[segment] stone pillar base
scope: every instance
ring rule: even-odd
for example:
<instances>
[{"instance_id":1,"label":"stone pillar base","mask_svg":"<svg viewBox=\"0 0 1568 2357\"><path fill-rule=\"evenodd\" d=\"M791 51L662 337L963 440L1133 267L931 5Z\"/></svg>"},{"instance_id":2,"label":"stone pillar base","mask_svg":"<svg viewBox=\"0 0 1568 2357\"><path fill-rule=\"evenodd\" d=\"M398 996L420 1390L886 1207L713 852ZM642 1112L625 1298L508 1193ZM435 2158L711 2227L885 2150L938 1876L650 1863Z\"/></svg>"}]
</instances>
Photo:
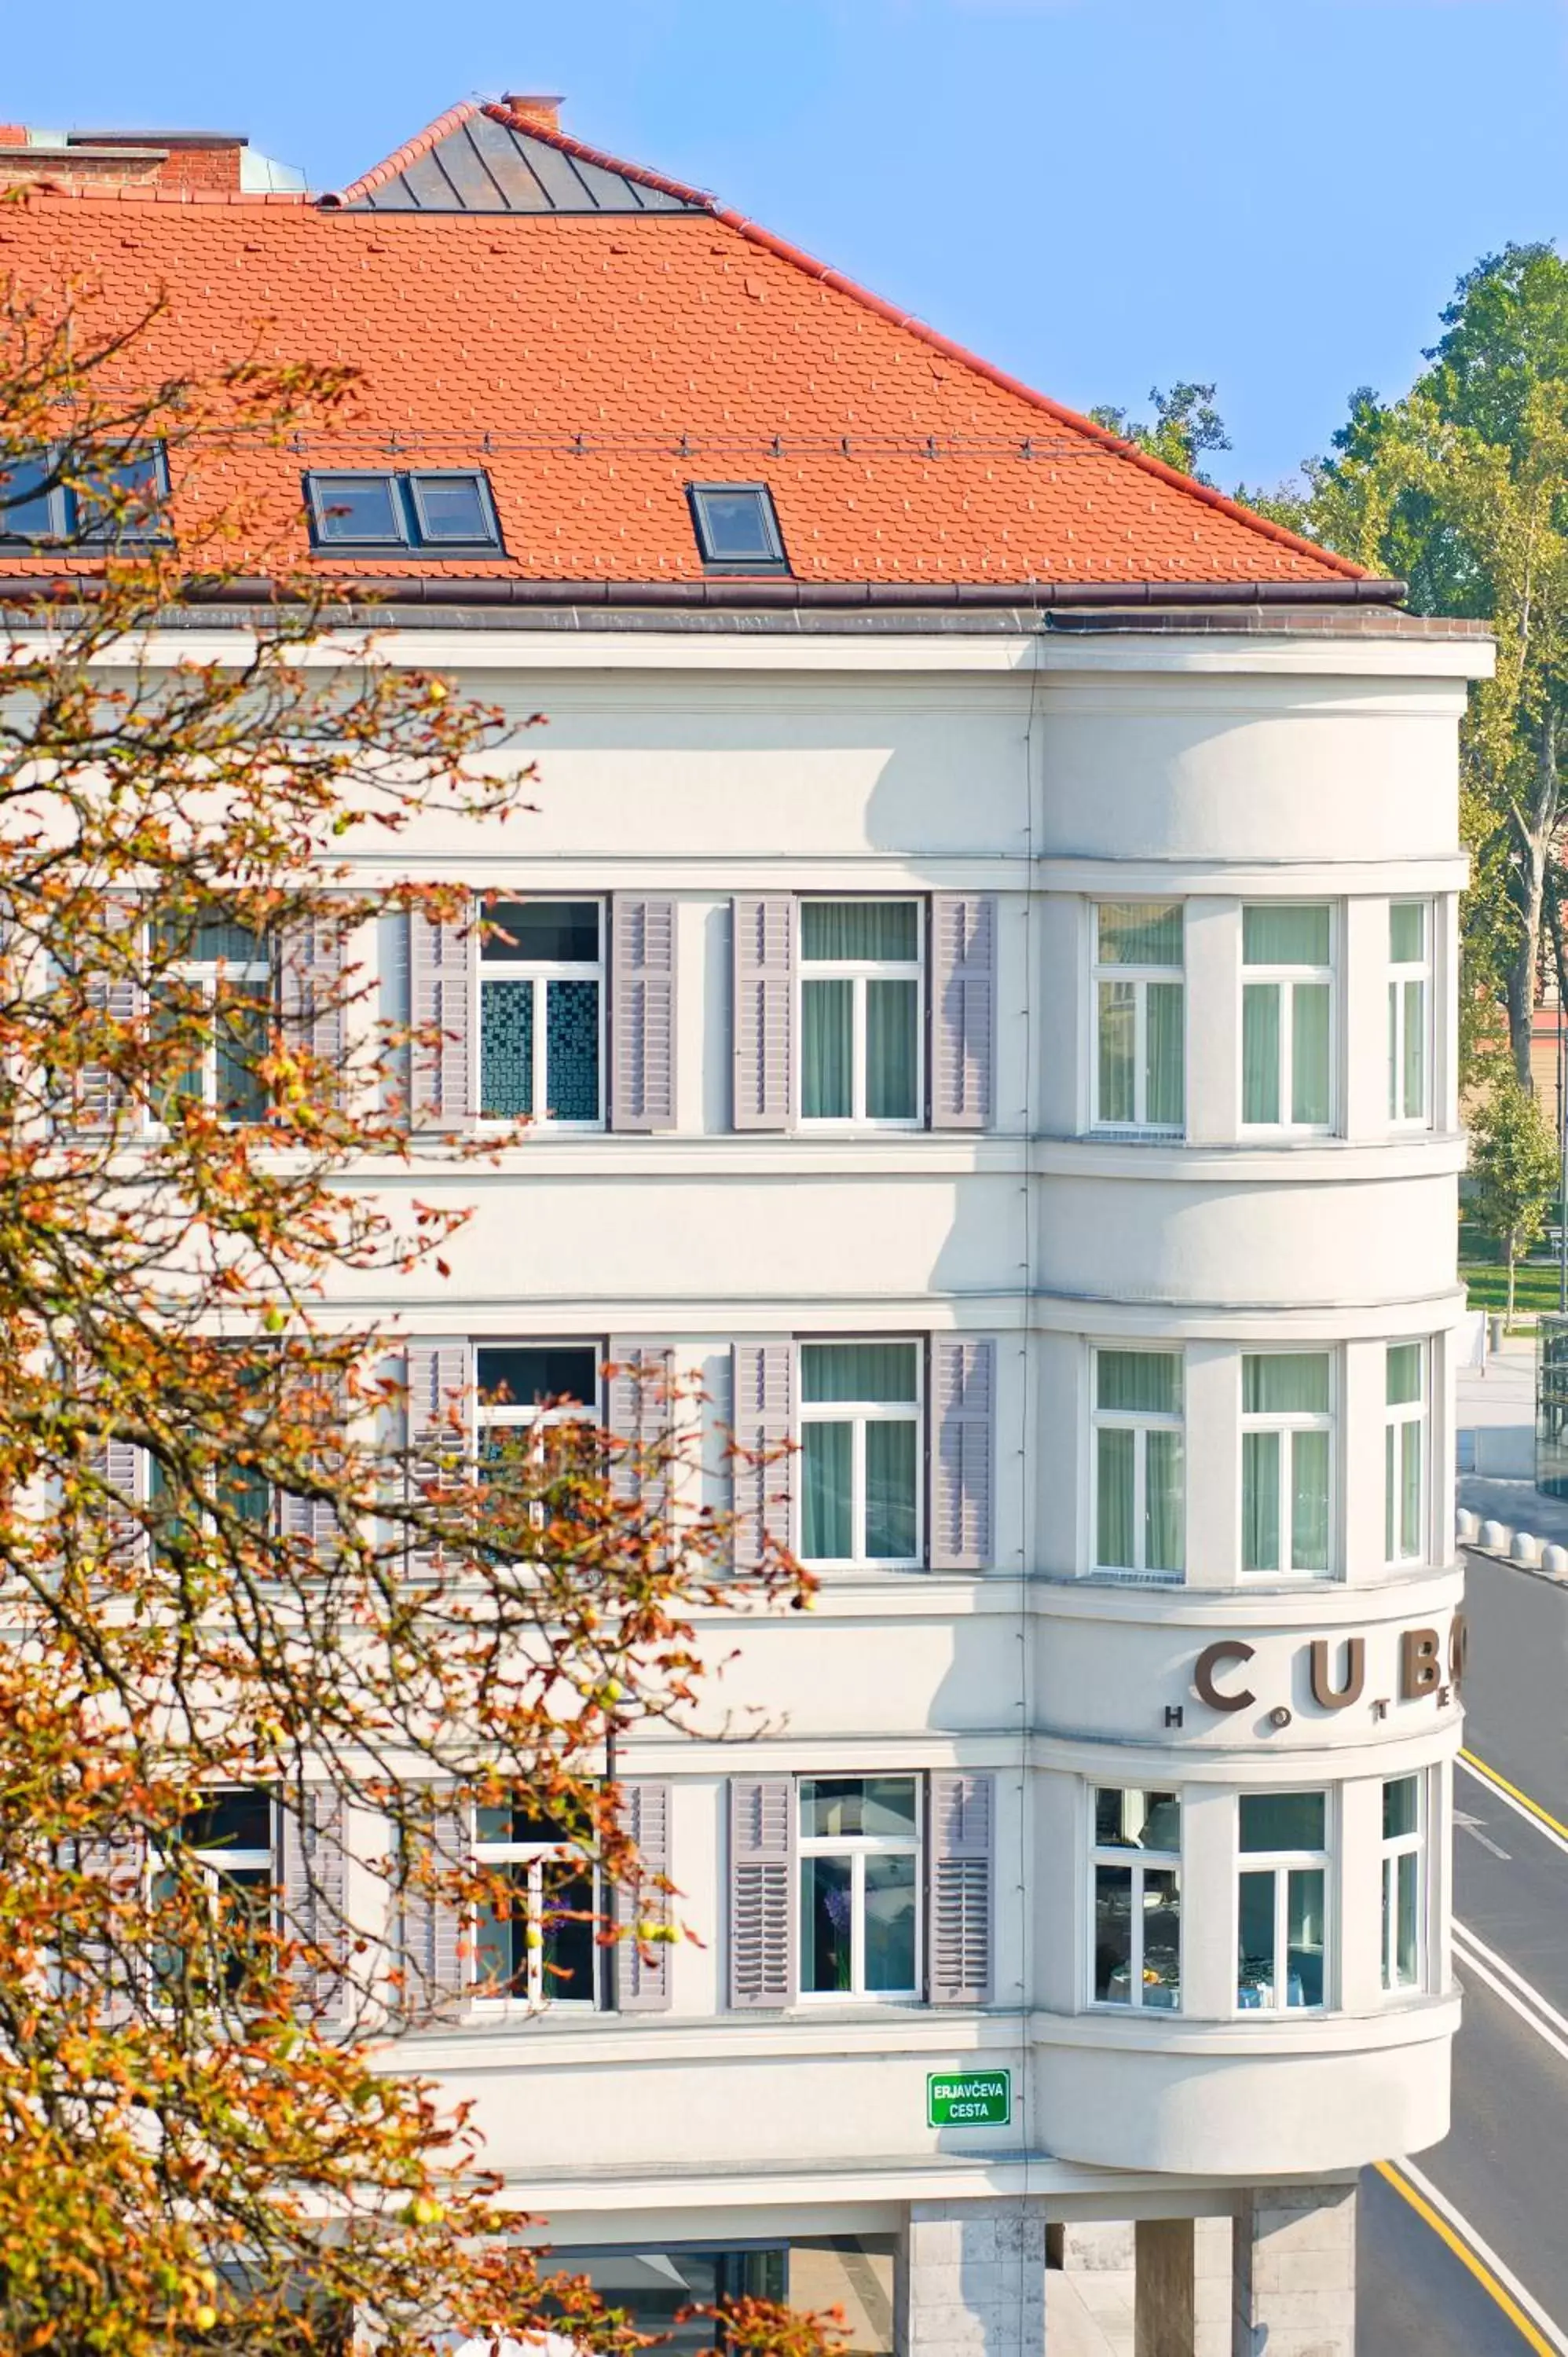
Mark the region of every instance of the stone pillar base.
<instances>
[{"instance_id":1,"label":"stone pillar base","mask_svg":"<svg viewBox=\"0 0 1568 2357\"><path fill-rule=\"evenodd\" d=\"M997 2197L943 2202L913 2202L908 2208L894 2305L896 2357L1045 2357L1045 2223L1043 2201L1036 2197Z\"/></svg>"},{"instance_id":2,"label":"stone pillar base","mask_svg":"<svg viewBox=\"0 0 1568 2357\"><path fill-rule=\"evenodd\" d=\"M1354 2182L1260 2188L1238 2199L1234 2229L1232 2357L1355 2357L1356 2189Z\"/></svg>"}]
</instances>

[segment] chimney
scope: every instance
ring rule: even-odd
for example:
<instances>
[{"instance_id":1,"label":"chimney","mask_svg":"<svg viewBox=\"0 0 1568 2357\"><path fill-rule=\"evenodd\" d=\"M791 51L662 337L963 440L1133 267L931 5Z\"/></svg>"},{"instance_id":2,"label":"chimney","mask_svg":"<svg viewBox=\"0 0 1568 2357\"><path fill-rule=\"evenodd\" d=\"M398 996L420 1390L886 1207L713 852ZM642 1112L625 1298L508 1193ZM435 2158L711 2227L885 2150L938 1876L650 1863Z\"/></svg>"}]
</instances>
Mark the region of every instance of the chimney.
<instances>
[{"instance_id":1,"label":"chimney","mask_svg":"<svg viewBox=\"0 0 1568 2357\"><path fill-rule=\"evenodd\" d=\"M503 93L501 103L518 120L553 133L560 132L560 110L564 101L560 95Z\"/></svg>"},{"instance_id":2,"label":"chimney","mask_svg":"<svg viewBox=\"0 0 1568 2357\"><path fill-rule=\"evenodd\" d=\"M63 133L0 125L0 189L43 182L82 194L136 188L223 192L241 188L242 157L248 143L241 135L159 131Z\"/></svg>"}]
</instances>

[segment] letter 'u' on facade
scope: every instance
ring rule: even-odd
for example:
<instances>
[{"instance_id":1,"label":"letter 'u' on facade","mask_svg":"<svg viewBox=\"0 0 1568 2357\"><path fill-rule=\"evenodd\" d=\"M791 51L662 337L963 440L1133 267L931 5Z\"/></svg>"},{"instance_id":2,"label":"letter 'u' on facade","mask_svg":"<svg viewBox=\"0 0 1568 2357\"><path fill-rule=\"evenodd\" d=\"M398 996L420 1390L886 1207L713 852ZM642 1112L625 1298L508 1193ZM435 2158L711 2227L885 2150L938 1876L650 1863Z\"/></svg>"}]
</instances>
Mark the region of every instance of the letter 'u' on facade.
<instances>
[{"instance_id":1,"label":"letter 'u' on facade","mask_svg":"<svg viewBox=\"0 0 1568 2357\"><path fill-rule=\"evenodd\" d=\"M1314 1701L1325 1709L1335 1710L1348 1706L1360 1697L1365 1684L1366 1642L1362 1637L1347 1639L1343 1684L1337 1688L1331 1684L1329 1641L1321 1639L1313 1641L1310 1647L1310 1687Z\"/></svg>"},{"instance_id":2,"label":"letter 'u' on facade","mask_svg":"<svg viewBox=\"0 0 1568 2357\"><path fill-rule=\"evenodd\" d=\"M1215 1710L1226 1713L1245 1709L1254 1704L1257 1696L1248 1688L1236 1692L1222 1692L1214 1683L1216 1671L1231 1663L1241 1664L1252 1659L1255 1649L1241 1641L1221 1641L1208 1646L1199 1655L1194 1670L1193 1684L1199 1699Z\"/></svg>"},{"instance_id":3,"label":"letter 'u' on facade","mask_svg":"<svg viewBox=\"0 0 1568 2357\"><path fill-rule=\"evenodd\" d=\"M1416 1628L1403 1631L1401 1638L1401 1699L1412 1699L1437 1690L1442 1676L1438 1631L1431 1628Z\"/></svg>"}]
</instances>

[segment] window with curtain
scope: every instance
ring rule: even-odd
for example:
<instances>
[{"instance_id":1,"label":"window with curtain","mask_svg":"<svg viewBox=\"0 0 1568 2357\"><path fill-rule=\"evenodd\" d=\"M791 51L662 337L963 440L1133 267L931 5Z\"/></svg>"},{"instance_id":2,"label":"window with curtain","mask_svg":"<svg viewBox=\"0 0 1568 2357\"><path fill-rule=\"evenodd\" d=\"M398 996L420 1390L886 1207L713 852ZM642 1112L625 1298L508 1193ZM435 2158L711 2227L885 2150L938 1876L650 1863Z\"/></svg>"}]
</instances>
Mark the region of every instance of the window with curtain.
<instances>
[{"instance_id":1,"label":"window with curtain","mask_svg":"<svg viewBox=\"0 0 1568 2357\"><path fill-rule=\"evenodd\" d=\"M800 1994L805 1996L913 1996L921 1986L918 1947L919 1835L919 1779L913 1776L800 1779L799 1824Z\"/></svg>"},{"instance_id":2,"label":"window with curtain","mask_svg":"<svg viewBox=\"0 0 1568 2357\"><path fill-rule=\"evenodd\" d=\"M1389 1106L1391 1121L1423 1125L1429 1120L1430 908L1426 902L1391 902L1390 910L1389 1052Z\"/></svg>"},{"instance_id":3,"label":"window with curtain","mask_svg":"<svg viewBox=\"0 0 1568 2357\"><path fill-rule=\"evenodd\" d=\"M1242 1363L1242 1568L1249 1572L1327 1573L1330 1565L1333 1423L1331 1359L1327 1352L1243 1353Z\"/></svg>"},{"instance_id":4,"label":"window with curtain","mask_svg":"<svg viewBox=\"0 0 1568 2357\"><path fill-rule=\"evenodd\" d=\"M1424 1891L1425 1828L1422 1774L1383 1781L1381 1798L1381 1984L1386 1993L1422 1987L1425 1980Z\"/></svg>"},{"instance_id":5,"label":"window with curtain","mask_svg":"<svg viewBox=\"0 0 1568 2357\"><path fill-rule=\"evenodd\" d=\"M922 1539L919 1491L922 1351L914 1341L852 1341L801 1344L800 1352L800 1555L807 1563L915 1566L921 1559Z\"/></svg>"},{"instance_id":6,"label":"window with curtain","mask_svg":"<svg viewBox=\"0 0 1568 2357\"><path fill-rule=\"evenodd\" d=\"M1238 1948L1238 2010L1320 2009L1329 2002L1327 1910L1328 1902L1327 1794L1322 1792L1244 1794L1239 1800Z\"/></svg>"},{"instance_id":7,"label":"window with curtain","mask_svg":"<svg viewBox=\"0 0 1568 2357\"><path fill-rule=\"evenodd\" d=\"M1181 1803L1176 1793L1101 1788L1093 1792L1094 1817L1091 1864L1094 1937L1093 1989L1096 2003L1176 2011L1180 2006L1180 1892Z\"/></svg>"},{"instance_id":8,"label":"window with curtain","mask_svg":"<svg viewBox=\"0 0 1568 2357\"><path fill-rule=\"evenodd\" d=\"M923 950L922 904L915 899L802 900L800 904L800 1120L914 1127L922 1118Z\"/></svg>"},{"instance_id":9,"label":"window with curtain","mask_svg":"<svg viewBox=\"0 0 1568 2357\"><path fill-rule=\"evenodd\" d=\"M1095 960L1096 1053L1094 1062L1094 1120L1100 1125L1180 1134L1185 1125L1185 1036L1184 914L1181 902L1105 902L1095 905Z\"/></svg>"},{"instance_id":10,"label":"window with curtain","mask_svg":"<svg viewBox=\"0 0 1568 2357\"><path fill-rule=\"evenodd\" d=\"M1183 1361L1180 1352L1097 1349L1093 1355L1094 1560L1096 1569L1179 1578L1185 1567L1185 1472L1183 1417Z\"/></svg>"},{"instance_id":11,"label":"window with curtain","mask_svg":"<svg viewBox=\"0 0 1568 2357\"><path fill-rule=\"evenodd\" d=\"M151 929L148 974L150 1014L155 1034L173 1045L189 1041L189 1061L169 1080L158 1116L166 1123L177 1121L182 1104L208 1104L227 1121L246 1125L264 1122L269 1109L267 1088L258 1069L269 1048L273 1012L273 981L268 942L260 933L228 920L199 918L157 922Z\"/></svg>"},{"instance_id":12,"label":"window with curtain","mask_svg":"<svg viewBox=\"0 0 1568 2357\"><path fill-rule=\"evenodd\" d=\"M480 944L480 1113L485 1117L508 1120L527 1116L553 1127L587 1129L603 1126L603 909L596 900L524 899L488 903L483 911L486 928Z\"/></svg>"},{"instance_id":13,"label":"window with curtain","mask_svg":"<svg viewBox=\"0 0 1568 2357\"><path fill-rule=\"evenodd\" d=\"M1241 1117L1244 1125L1327 1131L1333 1123L1333 920L1329 904L1261 904L1243 909L1242 1065Z\"/></svg>"},{"instance_id":14,"label":"window with curtain","mask_svg":"<svg viewBox=\"0 0 1568 2357\"><path fill-rule=\"evenodd\" d=\"M1385 1437L1386 1513L1385 1558L1391 1563L1419 1558L1423 1551L1423 1516L1427 1415L1427 1348L1422 1341L1390 1345L1386 1351L1386 1416Z\"/></svg>"},{"instance_id":15,"label":"window with curtain","mask_svg":"<svg viewBox=\"0 0 1568 2357\"><path fill-rule=\"evenodd\" d=\"M473 1993L477 2000L529 2007L569 2005L592 2007L597 2001L597 1923L599 1899L595 1867L581 1846L529 1800L478 1807L475 1811L473 1854L476 1863L496 1871L497 1888L477 1908L472 1955Z\"/></svg>"}]
</instances>

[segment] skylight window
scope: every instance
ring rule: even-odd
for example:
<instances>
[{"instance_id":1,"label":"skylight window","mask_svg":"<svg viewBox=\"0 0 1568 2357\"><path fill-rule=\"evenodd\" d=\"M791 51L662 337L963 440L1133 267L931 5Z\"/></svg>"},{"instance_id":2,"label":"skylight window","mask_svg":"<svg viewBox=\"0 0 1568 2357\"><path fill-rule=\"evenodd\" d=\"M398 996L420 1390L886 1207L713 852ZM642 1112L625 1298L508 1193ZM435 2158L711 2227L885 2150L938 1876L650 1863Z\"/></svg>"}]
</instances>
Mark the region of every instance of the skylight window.
<instances>
[{"instance_id":1,"label":"skylight window","mask_svg":"<svg viewBox=\"0 0 1568 2357\"><path fill-rule=\"evenodd\" d=\"M166 457L162 443L135 450L121 446L97 464L81 451L63 448L0 455L0 541L38 544L85 544L96 547L145 544L165 536L168 480Z\"/></svg>"},{"instance_id":2,"label":"skylight window","mask_svg":"<svg viewBox=\"0 0 1568 2357\"><path fill-rule=\"evenodd\" d=\"M769 489L765 484L692 484L689 492L699 550L708 571L723 573L785 573L789 569Z\"/></svg>"},{"instance_id":3,"label":"skylight window","mask_svg":"<svg viewBox=\"0 0 1568 2357\"><path fill-rule=\"evenodd\" d=\"M311 472L305 479L314 543L320 551L501 554L501 537L487 475L478 470Z\"/></svg>"}]
</instances>

